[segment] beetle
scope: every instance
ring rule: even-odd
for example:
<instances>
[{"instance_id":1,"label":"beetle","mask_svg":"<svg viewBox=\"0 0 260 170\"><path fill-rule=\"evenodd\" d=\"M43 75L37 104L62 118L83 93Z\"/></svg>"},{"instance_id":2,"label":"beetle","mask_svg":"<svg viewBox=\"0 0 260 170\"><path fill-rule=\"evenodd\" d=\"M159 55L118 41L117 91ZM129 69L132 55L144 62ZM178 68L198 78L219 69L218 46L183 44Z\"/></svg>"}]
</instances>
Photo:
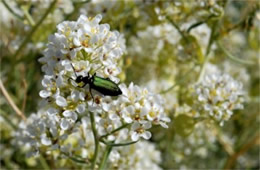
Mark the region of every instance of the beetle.
<instances>
[{"instance_id":1,"label":"beetle","mask_svg":"<svg viewBox=\"0 0 260 170\"><path fill-rule=\"evenodd\" d=\"M92 77L88 72L88 75L84 77L84 76L81 75L77 76L76 72L72 64L71 65L72 67L76 76L76 80L74 80L75 82L79 84L80 83L85 83L81 86L77 86L81 88L82 88L89 84L89 88L92 99L94 99L92 94L91 89L93 89L97 91L106 96L118 96L122 94L122 92L118 85L119 84L114 83L114 82L107 78L103 78L98 76L96 76L96 72ZM71 77L70 79L72 79Z\"/></svg>"}]
</instances>

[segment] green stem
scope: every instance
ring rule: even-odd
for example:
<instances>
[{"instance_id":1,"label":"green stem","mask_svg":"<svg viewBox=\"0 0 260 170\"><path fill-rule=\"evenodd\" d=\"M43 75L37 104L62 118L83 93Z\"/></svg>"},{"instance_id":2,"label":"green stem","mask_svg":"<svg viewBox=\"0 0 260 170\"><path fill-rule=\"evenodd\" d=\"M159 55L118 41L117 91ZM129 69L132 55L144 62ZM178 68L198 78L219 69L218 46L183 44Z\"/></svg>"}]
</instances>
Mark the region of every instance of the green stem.
<instances>
[{"instance_id":1,"label":"green stem","mask_svg":"<svg viewBox=\"0 0 260 170\"><path fill-rule=\"evenodd\" d=\"M57 0L54 0L44 14L41 18L35 25L28 34L24 40L21 44L20 46L13 56L13 58L19 59L18 55L20 54L23 49L30 40L32 36L36 31L45 19L55 6L55 5L57 2Z\"/></svg>"},{"instance_id":2,"label":"green stem","mask_svg":"<svg viewBox=\"0 0 260 170\"><path fill-rule=\"evenodd\" d=\"M205 55L205 59L202 65L200 70L200 74L197 82L198 83L202 81L204 76L207 63L208 63L210 50L214 40L215 36L216 27L218 24L219 23L215 23L214 25L213 23L213 27L211 32L209 41L206 51Z\"/></svg>"},{"instance_id":3,"label":"green stem","mask_svg":"<svg viewBox=\"0 0 260 170\"><path fill-rule=\"evenodd\" d=\"M103 137L104 138L122 129L125 128L131 124L125 124L115 129L109 133L100 137L100 141Z\"/></svg>"},{"instance_id":4,"label":"green stem","mask_svg":"<svg viewBox=\"0 0 260 170\"><path fill-rule=\"evenodd\" d=\"M197 83L201 82L203 79L205 72L206 66L209 60L209 57L207 56L205 56L205 59L202 66L201 67L199 77Z\"/></svg>"},{"instance_id":5,"label":"green stem","mask_svg":"<svg viewBox=\"0 0 260 170\"><path fill-rule=\"evenodd\" d=\"M206 50L205 59L201 68L199 77L197 81L197 83L201 82L203 79L205 72L206 66L209 60L209 56L208 56L210 52L212 44L213 44L214 40L218 38L219 34L220 33L217 33L218 26L220 25L221 19L220 19L216 21L213 22L215 23L211 23L213 24L209 42ZM226 0L223 6L223 9L225 9L227 2ZM211 17L210 15L210 17L209 20Z\"/></svg>"},{"instance_id":6,"label":"green stem","mask_svg":"<svg viewBox=\"0 0 260 170\"><path fill-rule=\"evenodd\" d=\"M95 164L96 166L97 159L99 148L99 141L97 132L96 128L96 124L95 120L94 113L90 112L90 114L91 126L94 137L95 143L95 149L94 153L93 160L91 167L92 170L95 169Z\"/></svg>"},{"instance_id":7,"label":"green stem","mask_svg":"<svg viewBox=\"0 0 260 170\"><path fill-rule=\"evenodd\" d=\"M185 40L185 41L189 41L188 40L185 34L184 33L174 21L168 16L166 16L166 18L177 30Z\"/></svg>"},{"instance_id":8,"label":"green stem","mask_svg":"<svg viewBox=\"0 0 260 170\"><path fill-rule=\"evenodd\" d=\"M192 24L187 30L188 33L194 28L199 26L205 23L205 21L199 21L199 22Z\"/></svg>"},{"instance_id":9,"label":"green stem","mask_svg":"<svg viewBox=\"0 0 260 170\"><path fill-rule=\"evenodd\" d=\"M108 146L117 147L131 145L136 143L139 141L134 141L122 143L116 143L116 144L113 142L108 142L104 140L100 140L101 142Z\"/></svg>"},{"instance_id":10,"label":"green stem","mask_svg":"<svg viewBox=\"0 0 260 170\"><path fill-rule=\"evenodd\" d=\"M106 164L110 153L112 150L113 146L107 145L105 151L105 152L101 161L101 163L99 169L100 170L104 170L106 168Z\"/></svg>"},{"instance_id":11,"label":"green stem","mask_svg":"<svg viewBox=\"0 0 260 170\"><path fill-rule=\"evenodd\" d=\"M82 158L80 159L76 157L70 156L67 154L63 152L61 153L63 154L73 161L79 163L84 164L88 164L89 163L88 160L82 160Z\"/></svg>"},{"instance_id":12,"label":"green stem","mask_svg":"<svg viewBox=\"0 0 260 170\"><path fill-rule=\"evenodd\" d=\"M214 16L215 15L212 15L208 16L205 20L201 21L200 21L191 25L187 30L188 33L194 28L208 22L208 20Z\"/></svg>"},{"instance_id":13,"label":"green stem","mask_svg":"<svg viewBox=\"0 0 260 170\"><path fill-rule=\"evenodd\" d=\"M255 63L251 61L247 61L234 56L227 50L225 49L219 41L217 41L217 44L221 50L225 53L227 57L233 61L234 61L240 64L249 65L258 65L256 64L257 62Z\"/></svg>"},{"instance_id":14,"label":"green stem","mask_svg":"<svg viewBox=\"0 0 260 170\"><path fill-rule=\"evenodd\" d=\"M23 20L23 17L13 11L11 7L7 4L5 0L2 0L2 1L4 5L11 14L12 14L20 20Z\"/></svg>"},{"instance_id":15,"label":"green stem","mask_svg":"<svg viewBox=\"0 0 260 170\"><path fill-rule=\"evenodd\" d=\"M29 23L32 27L35 26L35 23L32 17L29 13L27 8L26 7L22 7L22 9L24 13L25 17Z\"/></svg>"},{"instance_id":16,"label":"green stem","mask_svg":"<svg viewBox=\"0 0 260 170\"><path fill-rule=\"evenodd\" d=\"M40 162L44 169L45 170L50 170L50 168L44 157L41 155L39 157Z\"/></svg>"}]
</instances>

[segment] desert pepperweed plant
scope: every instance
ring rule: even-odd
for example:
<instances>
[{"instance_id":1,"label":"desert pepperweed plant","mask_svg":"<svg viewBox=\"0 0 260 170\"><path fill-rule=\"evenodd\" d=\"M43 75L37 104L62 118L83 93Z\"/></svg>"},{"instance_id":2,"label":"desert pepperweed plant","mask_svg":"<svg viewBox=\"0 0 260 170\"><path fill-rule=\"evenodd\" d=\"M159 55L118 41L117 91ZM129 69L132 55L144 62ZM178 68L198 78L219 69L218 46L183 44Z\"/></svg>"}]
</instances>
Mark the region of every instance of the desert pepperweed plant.
<instances>
[{"instance_id":1,"label":"desert pepperweed plant","mask_svg":"<svg viewBox=\"0 0 260 170\"><path fill-rule=\"evenodd\" d=\"M93 160L93 168L99 163L98 150L100 141L109 147L129 145L135 143L141 138L148 140L152 135L149 129L154 125L160 125L165 128L168 128L167 123L171 121L166 115L163 108L163 101L160 95L154 94L145 89L131 83L128 87L124 84L119 84L122 94L115 99L109 96L103 96L99 94L92 94L92 90L90 84L85 88L75 81L78 76L88 77L91 73L115 82L119 81L118 75L121 70L118 62L125 51L125 41L123 36L116 31L112 32L108 24L99 24L103 16L99 15L92 18L81 15L76 22L72 21L64 21L57 26L58 32L50 36L47 47L44 51L44 56L38 60L43 63L42 70L45 74L42 83L44 90L41 90L39 94L43 99L39 113L30 117L30 121L23 130L22 135L22 142L31 145L33 152L29 152L29 155L37 155L42 150L46 152L58 151L62 154L70 156L76 155L89 160ZM93 147L87 148L88 143L92 143ZM77 140L75 145L75 136L77 136Z\"/></svg>"},{"instance_id":2,"label":"desert pepperweed plant","mask_svg":"<svg viewBox=\"0 0 260 170\"><path fill-rule=\"evenodd\" d=\"M26 1L2 0L0 4L1 24L1 45L0 112L0 169L67 169L116 170L207 169L259 169L259 119L259 49L260 9L258 1L218 0L177 0L171 1L123 0L119 1L99 0L66 0Z\"/></svg>"}]
</instances>

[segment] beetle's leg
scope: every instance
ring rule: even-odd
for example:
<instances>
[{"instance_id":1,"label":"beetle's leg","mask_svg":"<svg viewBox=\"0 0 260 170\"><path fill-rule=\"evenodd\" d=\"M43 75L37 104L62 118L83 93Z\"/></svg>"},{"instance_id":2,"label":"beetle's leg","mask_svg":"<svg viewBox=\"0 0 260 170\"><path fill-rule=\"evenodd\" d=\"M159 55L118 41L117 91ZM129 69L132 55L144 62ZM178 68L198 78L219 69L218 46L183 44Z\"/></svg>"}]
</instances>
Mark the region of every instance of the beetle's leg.
<instances>
[{"instance_id":1,"label":"beetle's leg","mask_svg":"<svg viewBox=\"0 0 260 170\"><path fill-rule=\"evenodd\" d=\"M83 86L79 86L79 84L77 87L81 88L85 87L87 83L83 83L85 84ZM69 79L68 79L71 84L71 80L73 80L75 83L75 80L70 77Z\"/></svg>"},{"instance_id":2,"label":"beetle's leg","mask_svg":"<svg viewBox=\"0 0 260 170\"><path fill-rule=\"evenodd\" d=\"M68 79L69 81L70 84L72 79L73 80L71 77Z\"/></svg>"},{"instance_id":3,"label":"beetle's leg","mask_svg":"<svg viewBox=\"0 0 260 170\"><path fill-rule=\"evenodd\" d=\"M78 85L77 87L80 88L82 88L86 86L86 82L83 86Z\"/></svg>"},{"instance_id":4,"label":"beetle's leg","mask_svg":"<svg viewBox=\"0 0 260 170\"><path fill-rule=\"evenodd\" d=\"M86 82L84 85L80 87L79 85L78 87L82 88L86 86L87 84Z\"/></svg>"},{"instance_id":5,"label":"beetle's leg","mask_svg":"<svg viewBox=\"0 0 260 170\"><path fill-rule=\"evenodd\" d=\"M75 80L70 77L69 79L68 79L71 84L71 81L72 79L75 83ZM79 86L79 85L76 87L83 88L86 84L86 82L83 86Z\"/></svg>"},{"instance_id":6,"label":"beetle's leg","mask_svg":"<svg viewBox=\"0 0 260 170\"><path fill-rule=\"evenodd\" d=\"M94 103L94 98L91 90L91 86L89 86L89 92L92 98L92 106Z\"/></svg>"},{"instance_id":7,"label":"beetle's leg","mask_svg":"<svg viewBox=\"0 0 260 170\"><path fill-rule=\"evenodd\" d=\"M91 78L92 77L89 73L88 71L88 78Z\"/></svg>"}]
</instances>

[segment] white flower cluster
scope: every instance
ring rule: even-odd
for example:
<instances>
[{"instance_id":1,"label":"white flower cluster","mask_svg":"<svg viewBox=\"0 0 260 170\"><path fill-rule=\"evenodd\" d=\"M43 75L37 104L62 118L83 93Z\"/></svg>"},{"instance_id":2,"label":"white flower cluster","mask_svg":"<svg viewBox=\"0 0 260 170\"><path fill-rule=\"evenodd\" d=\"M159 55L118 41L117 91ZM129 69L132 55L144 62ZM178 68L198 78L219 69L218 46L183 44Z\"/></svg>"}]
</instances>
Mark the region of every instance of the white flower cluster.
<instances>
[{"instance_id":1,"label":"white flower cluster","mask_svg":"<svg viewBox=\"0 0 260 170\"><path fill-rule=\"evenodd\" d=\"M178 70L175 64L176 64L174 58L176 59L177 45L181 37L176 28L170 24L165 23L154 26L149 26L144 30L137 32L137 37L131 37L129 43L130 44L128 48L129 56L131 56L133 63L132 65L133 71L142 73L146 69L146 76L141 77L137 75L132 75L135 79L141 83L145 84L150 81L154 79L157 83L166 80L162 80L162 77L170 77L171 81L175 79L176 74ZM141 66L139 63L147 63Z\"/></svg>"},{"instance_id":2,"label":"white flower cluster","mask_svg":"<svg viewBox=\"0 0 260 170\"><path fill-rule=\"evenodd\" d=\"M76 78L71 65L72 62L75 69L76 69L77 75L87 76L88 73L95 73L99 76L107 78L118 83L119 79L115 77L120 73L120 69L117 65L118 59L121 57L125 50L125 39L117 31L111 33L109 24L99 24L103 16L99 15L93 18L88 18L82 14L77 21L65 21L57 26L58 32L51 36L49 38L48 48L44 52L44 57L39 60L45 64L42 68L43 72L47 75L46 79L50 79L54 78L58 81L56 83L58 87L62 87L68 81L68 77ZM46 86L45 82L42 86ZM57 76L58 78L52 77Z\"/></svg>"},{"instance_id":3,"label":"white flower cluster","mask_svg":"<svg viewBox=\"0 0 260 170\"><path fill-rule=\"evenodd\" d=\"M222 125L224 120L225 121L229 119L233 113L234 108L235 109L243 109L243 105L242 104L243 100L243 96L242 83L239 82L235 80L230 76L227 74L210 74L205 76L204 80L200 83L196 85L195 89L196 91L195 96L197 100L196 100L195 104L196 106L199 110L200 114L206 113L207 115L211 116L218 121L220 121Z\"/></svg>"},{"instance_id":4,"label":"white flower cluster","mask_svg":"<svg viewBox=\"0 0 260 170\"><path fill-rule=\"evenodd\" d=\"M161 154L157 149L156 151L155 145L149 142L145 141L141 141L133 145L125 147L118 147L113 149L110 154L109 159L110 165L108 169L121 169L121 170L125 169L146 170L150 169L153 170L158 170L162 169L157 165L162 162L161 161Z\"/></svg>"},{"instance_id":5,"label":"white flower cluster","mask_svg":"<svg viewBox=\"0 0 260 170\"><path fill-rule=\"evenodd\" d=\"M165 89L169 89L172 85L174 81L170 80L162 79L164 78L161 78L157 79L153 79L149 81L145 84L145 88L146 86L148 90L158 93L165 90ZM177 95L173 90L163 94L164 102L165 104L164 108L166 111L170 111L177 106L178 101L177 99Z\"/></svg>"},{"instance_id":6,"label":"white flower cluster","mask_svg":"<svg viewBox=\"0 0 260 170\"><path fill-rule=\"evenodd\" d=\"M95 73L101 77L108 78L116 83L120 80L115 76L120 73L120 69L116 64L117 61L124 52L124 38L117 32L113 32L109 31L109 25L105 24L98 24L101 20L101 15L98 15L94 18L90 19L83 15L75 22L65 21L57 26L59 32L49 37L48 47L44 52L44 57L39 60L44 63L42 69L45 73L44 79L42 80L42 84L45 90L40 91L40 96L45 99L46 102L44 108L48 115L57 115L56 121L60 123L60 128L63 130L68 130L71 128L78 118L78 114L84 113L88 103L85 101L91 100L89 90L81 88L75 87L72 84L76 77L80 75L84 77L91 73ZM73 67L75 68L76 72L74 72ZM92 105L90 101L88 105Z\"/></svg>"},{"instance_id":7,"label":"white flower cluster","mask_svg":"<svg viewBox=\"0 0 260 170\"><path fill-rule=\"evenodd\" d=\"M215 144L217 139L216 138L215 134L213 133L214 129L210 124L201 123L197 123L194 128L194 129L191 134L187 137L181 137L180 135L176 135L173 142L175 143L173 154L174 154L174 158L175 166L183 166L187 167L183 169L191 169L196 166L200 166L197 161L207 160L208 157L209 159L209 155L212 156L211 153L214 148L214 144ZM194 154L197 158L196 160L190 159L188 159L189 156Z\"/></svg>"},{"instance_id":8,"label":"white flower cluster","mask_svg":"<svg viewBox=\"0 0 260 170\"><path fill-rule=\"evenodd\" d=\"M159 58L159 54L165 46L166 45L170 44L172 48L172 46L177 44L181 38L181 37L176 28L170 24L164 24L154 26L150 26L145 30L137 33L137 37L132 37L131 42L132 46L129 49L130 53L136 53L139 55L137 56L143 55L151 60L157 61ZM149 44L146 43L149 42Z\"/></svg>"},{"instance_id":9,"label":"white flower cluster","mask_svg":"<svg viewBox=\"0 0 260 170\"><path fill-rule=\"evenodd\" d=\"M88 146L92 146L88 144L91 143L93 147L88 149L89 152L93 152L94 148L93 143L93 137L92 133L83 133L89 130L84 128L84 132L80 132L78 128L83 128L87 126L83 123L82 124L79 122L72 127L69 131L64 131L61 127L64 122L61 122L61 117L54 114L51 115L47 114L41 109L37 114L33 114L27 119L26 123L24 122L19 124L20 131L17 132L16 135L18 139L18 144L21 145L27 144L25 145L31 150L27 154L27 156L34 156L38 154L40 150L50 154L51 151L60 150L60 152L65 153L71 155L78 150L81 149L81 156L84 157L84 152L86 148L82 148L83 145ZM88 135L86 137L88 140L77 137L81 134Z\"/></svg>"},{"instance_id":10,"label":"white flower cluster","mask_svg":"<svg viewBox=\"0 0 260 170\"><path fill-rule=\"evenodd\" d=\"M158 124L165 128L168 127L166 123L170 122L170 119L165 115L163 106L163 100L159 95L155 95L149 92L145 89L143 89L132 83L127 87L124 85L120 85L123 95L119 96L117 100L110 101L109 103L103 102L102 107L104 112L102 117L106 117L106 123L104 123L105 119L103 118L99 123L107 125L106 131L103 130L104 126L101 126L102 130L100 133L101 135L105 135L110 132L115 128L122 126L122 124L131 124L130 132L132 141L137 141L141 136L145 139L149 139L151 137L151 133L147 130L152 127L152 124Z\"/></svg>"},{"instance_id":11,"label":"white flower cluster","mask_svg":"<svg viewBox=\"0 0 260 170\"><path fill-rule=\"evenodd\" d=\"M93 113L99 139L104 139L100 142L109 141L117 143L127 140L137 141L141 137L145 139L149 139L152 133L147 130L154 124L167 128L166 123L171 120L164 114L163 101L159 95L152 94L145 89L131 83L128 88L125 84L119 84L122 94L115 99L109 96L104 97L93 89L91 94L89 86L82 88L83 84L74 82L78 76L91 76L95 74L100 77L107 78L108 81L119 82L119 78L117 76L121 70L117 63L125 50L125 41L122 35L117 32L110 32L108 24L99 24L102 18L101 15L91 18L81 15L77 21L65 21L57 26L58 32L49 37L48 47L44 52L44 56L40 60L43 64L42 69L45 74L42 83L44 90L40 90L40 95L43 99L40 110L37 115L31 115L28 122L21 127L22 130L16 135L21 137L24 143L28 143L35 150L34 154L41 150L47 151L58 150L69 155L76 153L84 158L92 159L94 154L94 138L89 115Z\"/></svg>"}]
</instances>

